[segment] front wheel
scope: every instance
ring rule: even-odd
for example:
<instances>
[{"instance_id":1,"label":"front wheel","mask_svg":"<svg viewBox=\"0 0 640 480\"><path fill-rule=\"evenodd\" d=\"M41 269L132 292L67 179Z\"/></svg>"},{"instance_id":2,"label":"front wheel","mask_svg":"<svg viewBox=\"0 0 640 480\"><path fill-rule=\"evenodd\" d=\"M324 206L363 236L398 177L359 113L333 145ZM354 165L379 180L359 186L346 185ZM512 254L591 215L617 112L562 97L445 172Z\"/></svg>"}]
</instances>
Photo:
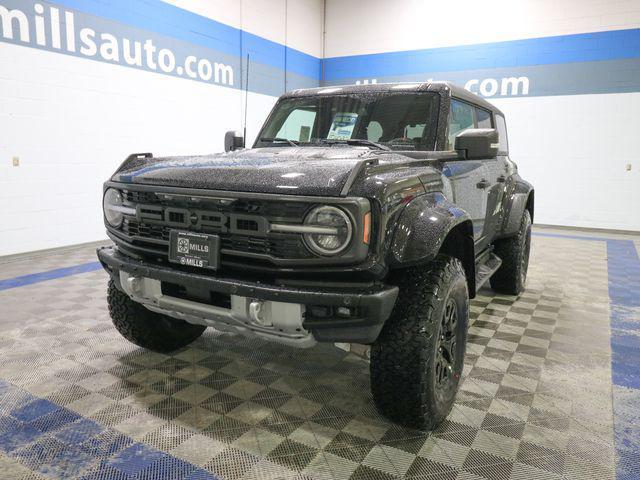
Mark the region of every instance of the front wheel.
<instances>
[{"instance_id":1,"label":"front wheel","mask_svg":"<svg viewBox=\"0 0 640 480\"><path fill-rule=\"evenodd\" d=\"M444 420L452 408L463 367L469 311L469 299L465 273L461 263L458 259L440 254L435 260L425 267L417 267L402 271L397 283L400 288L400 293L392 314L371 350L371 388L374 400L379 410L389 418L404 425L425 430L431 430Z\"/></svg>"},{"instance_id":2,"label":"front wheel","mask_svg":"<svg viewBox=\"0 0 640 480\"><path fill-rule=\"evenodd\" d=\"M114 325L120 334L133 343L141 347L158 352L169 352L188 345L200 336L206 328L205 326L190 324L186 322L150 311L140 304L135 302L124 293L117 289L113 280L109 280L107 297L110 316Z\"/></svg>"}]
</instances>

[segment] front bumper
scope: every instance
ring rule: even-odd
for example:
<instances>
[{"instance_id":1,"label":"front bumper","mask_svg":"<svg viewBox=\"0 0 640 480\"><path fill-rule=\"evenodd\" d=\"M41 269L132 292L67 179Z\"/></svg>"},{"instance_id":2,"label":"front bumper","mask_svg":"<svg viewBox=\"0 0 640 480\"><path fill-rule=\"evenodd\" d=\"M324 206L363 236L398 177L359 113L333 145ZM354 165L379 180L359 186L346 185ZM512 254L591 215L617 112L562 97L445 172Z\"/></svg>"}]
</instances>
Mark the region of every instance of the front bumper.
<instances>
[{"instance_id":1,"label":"front bumper","mask_svg":"<svg viewBox=\"0 0 640 480\"><path fill-rule=\"evenodd\" d=\"M302 316L301 333L291 335L248 322L240 322L239 328L291 344L310 345L309 338L302 342L304 333L314 341L369 344L376 340L385 322L389 318L398 294L398 288L394 286L375 287L361 290L330 288L301 288L268 284L182 271L133 259L118 252L117 247L102 247L97 250L98 258L117 286L138 301L144 300L135 297L121 282L121 271L134 278L155 280L155 284L160 285L164 282L185 287L191 287L237 298L254 299L282 304L294 304L306 306L306 313ZM196 323L204 323L224 327L217 319L233 318L232 309L224 313L220 308L181 299L175 299L159 293L165 300L164 304L143 302L148 308ZM356 315L349 317L333 315L318 318L310 316L309 307L332 307L328 311L335 312L338 307L349 307ZM214 312L205 323L203 312L208 310ZM172 308L165 308L169 303Z\"/></svg>"}]
</instances>

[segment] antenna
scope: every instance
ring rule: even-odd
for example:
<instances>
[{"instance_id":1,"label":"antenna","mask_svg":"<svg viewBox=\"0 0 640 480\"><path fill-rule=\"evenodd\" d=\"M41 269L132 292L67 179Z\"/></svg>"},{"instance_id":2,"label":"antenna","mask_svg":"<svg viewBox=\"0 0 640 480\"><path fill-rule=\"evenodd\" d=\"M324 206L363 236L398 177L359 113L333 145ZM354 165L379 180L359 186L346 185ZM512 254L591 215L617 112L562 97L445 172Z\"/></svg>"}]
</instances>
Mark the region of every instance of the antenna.
<instances>
[{"instance_id":1,"label":"antenna","mask_svg":"<svg viewBox=\"0 0 640 480\"><path fill-rule=\"evenodd\" d=\"M249 76L249 53L247 53L247 65L246 69L245 90L245 102L244 117L243 140L244 145L246 148L247 140L247 116L248 98Z\"/></svg>"}]
</instances>

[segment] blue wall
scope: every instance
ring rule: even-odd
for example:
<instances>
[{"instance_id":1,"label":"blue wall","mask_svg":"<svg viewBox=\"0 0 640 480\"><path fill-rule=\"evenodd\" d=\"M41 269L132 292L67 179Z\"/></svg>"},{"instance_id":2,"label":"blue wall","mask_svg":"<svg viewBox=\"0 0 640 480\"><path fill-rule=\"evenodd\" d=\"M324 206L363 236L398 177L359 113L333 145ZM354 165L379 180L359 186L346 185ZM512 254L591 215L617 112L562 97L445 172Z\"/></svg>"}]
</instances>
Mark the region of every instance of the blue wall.
<instances>
[{"instance_id":1,"label":"blue wall","mask_svg":"<svg viewBox=\"0 0 640 480\"><path fill-rule=\"evenodd\" d=\"M277 96L289 89L318 86L321 72L321 60L305 53L157 0L58 0L51 2L32 0L0 0L0 5L10 10L17 9L26 16L28 22L29 40L21 39L17 21L13 20L13 34L9 39L6 31L0 37L1 41L119 65L192 80L209 82L237 89L244 87L247 54L250 58L250 80L249 87L251 91ZM145 60L139 65L130 65L123 58L124 49L123 39L128 39L130 43L152 41L157 50L166 49L171 51L175 58L175 67L168 71L150 67ZM213 65L217 62L233 68L233 82L216 82L212 79L189 78L185 61L190 56L207 60ZM118 42L119 56L118 60L105 58L100 49L103 34L112 35ZM83 43L81 32L85 28L92 29L98 52L90 55L79 50ZM52 40L54 36L50 26L51 8L57 9L60 20L60 47L56 48ZM43 17L46 28L46 41L44 45L38 43L35 26L37 16ZM73 15L73 29L64 21L67 12ZM68 28L74 37L75 49L69 43L66 34ZM45 5L44 12L38 16L36 4ZM130 46L129 51L133 52L135 48Z\"/></svg>"},{"instance_id":2,"label":"blue wall","mask_svg":"<svg viewBox=\"0 0 640 480\"><path fill-rule=\"evenodd\" d=\"M359 81L422 81L430 79L447 79L463 85L468 84L472 91L488 96L559 95L640 91L640 29L621 30L460 46L321 59L157 0L57 0L53 3L30 0L0 0L0 6L25 12L29 22L30 39L27 43L19 38L15 22L13 38L0 37L2 41L103 61L198 81L215 81L190 77L185 72L185 60L189 55L230 66L233 70L233 82L223 85L240 89L244 84L247 53L250 57L250 90L276 96L286 90L328 84L347 84ZM92 28L98 38L104 33L142 43L151 39L158 49L167 48L175 54L176 67L169 72L143 65L128 65L122 58L107 60L98 53L92 56L69 50L64 32L64 12L73 12L75 25L74 36L78 48L81 41L79 32L84 28ZM38 45L35 33L35 3L45 4L44 16L47 27L47 45ZM58 8L62 21L62 44L60 49L51 46L50 7ZM503 85L505 79L526 77L526 86Z\"/></svg>"},{"instance_id":3,"label":"blue wall","mask_svg":"<svg viewBox=\"0 0 640 480\"><path fill-rule=\"evenodd\" d=\"M329 58L324 60L325 80L326 84L344 84L366 79L379 82L400 81L416 81L430 78L453 81L464 86L469 80L478 79L473 85L475 91L484 79L497 79L499 84L502 78L526 76L529 80L529 95L557 95L626 92L640 91L640 29L623 30L589 33L451 47Z\"/></svg>"}]
</instances>

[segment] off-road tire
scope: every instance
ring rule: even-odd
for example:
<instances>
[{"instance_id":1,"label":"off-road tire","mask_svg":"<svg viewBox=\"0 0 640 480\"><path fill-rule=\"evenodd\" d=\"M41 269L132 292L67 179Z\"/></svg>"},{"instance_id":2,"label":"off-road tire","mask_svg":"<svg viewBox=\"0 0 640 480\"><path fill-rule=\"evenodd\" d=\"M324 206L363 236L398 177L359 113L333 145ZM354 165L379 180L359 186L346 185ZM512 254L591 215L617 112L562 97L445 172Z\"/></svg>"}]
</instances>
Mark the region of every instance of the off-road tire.
<instances>
[{"instance_id":1,"label":"off-road tire","mask_svg":"<svg viewBox=\"0 0 640 480\"><path fill-rule=\"evenodd\" d=\"M494 247L494 252L502 261L500 268L496 271L490 279L490 285L496 292L514 295L521 293L524 289L528 267L531 241L531 217L529 211L525 209L518 232L515 236L495 242Z\"/></svg>"},{"instance_id":2,"label":"off-road tire","mask_svg":"<svg viewBox=\"0 0 640 480\"><path fill-rule=\"evenodd\" d=\"M158 352L169 352L188 345L200 336L207 327L196 325L153 312L132 300L127 295L116 288L113 280L109 280L108 287L108 307L113 324L121 335L131 342L141 347Z\"/></svg>"},{"instance_id":3,"label":"off-road tire","mask_svg":"<svg viewBox=\"0 0 640 480\"><path fill-rule=\"evenodd\" d=\"M469 311L469 300L467 283L463 267L459 259L439 254L429 265L402 270L388 281L399 286L400 292L391 316L387 321L379 337L372 346L370 368L371 389L375 404L382 414L403 425L424 430L431 430L444 420L452 408L463 367ZM451 336L455 342L455 353L450 371L451 382L444 391L437 383L437 355L440 345L445 307L453 303L457 310L457 328Z\"/></svg>"}]
</instances>

